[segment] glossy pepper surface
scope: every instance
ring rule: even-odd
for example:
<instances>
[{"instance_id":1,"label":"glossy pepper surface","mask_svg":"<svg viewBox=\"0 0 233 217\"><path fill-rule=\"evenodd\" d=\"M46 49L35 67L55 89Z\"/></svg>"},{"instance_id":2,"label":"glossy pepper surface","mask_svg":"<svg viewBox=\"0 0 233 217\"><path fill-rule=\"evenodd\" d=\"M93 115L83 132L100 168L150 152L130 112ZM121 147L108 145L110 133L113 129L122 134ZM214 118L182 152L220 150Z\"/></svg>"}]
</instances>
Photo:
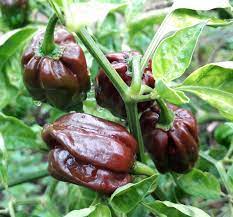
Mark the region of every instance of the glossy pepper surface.
<instances>
[{"instance_id":1,"label":"glossy pepper surface","mask_svg":"<svg viewBox=\"0 0 233 217\"><path fill-rule=\"evenodd\" d=\"M195 119L193 115L187 110L170 105L170 109L174 111L175 117L172 128L168 132L158 128L157 127L159 121L160 113L159 109L155 106L148 109L142 114L140 120L144 142L144 144L151 155L155 163L158 170L162 173L173 171L179 173L184 173L190 170L194 165L198 158L198 153L199 149L198 144L198 133L197 124Z\"/></svg>"},{"instance_id":2,"label":"glossy pepper surface","mask_svg":"<svg viewBox=\"0 0 233 217\"><path fill-rule=\"evenodd\" d=\"M97 103L101 106L108 109L115 115L121 117L126 117L126 112L124 103L120 95L115 88L111 82L108 78L103 69L101 69L98 74L96 78L95 91ZM130 71L129 61L131 60L133 55L140 54L134 50L130 52L111 53L106 55L107 58L112 65L115 70L116 70L127 85L130 86L132 79L132 74ZM155 84L155 81L152 74L151 60L149 64L145 70L142 78L142 83L149 86L153 88ZM152 102L147 102L143 103L139 103L138 109L143 112L144 109L152 104Z\"/></svg>"},{"instance_id":3,"label":"glossy pepper surface","mask_svg":"<svg viewBox=\"0 0 233 217\"><path fill-rule=\"evenodd\" d=\"M28 16L28 0L0 0L0 4L2 15L2 16L4 20L10 28L18 28L23 26L26 24Z\"/></svg>"},{"instance_id":4,"label":"glossy pepper surface","mask_svg":"<svg viewBox=\"0 0 233 217\"><path fill-rule=\"evenodd\" d=\"M42 133L43 138L50 148L49 159L49 170L52 176L53 176L59 180L73 183L83 185L97 191L108 193L112 193L115 189L128 183L131 181L131 176L129 175L129 171L134 164L135 156L137 149L137 143L133 136L121 125L86 114L76 113L70 113L60 118L52 124L45 127Z\"/></svg>"},{"instance_id":5,"label":"glossy pepper surface","mask_svg":"<svg viewBox=\"0 0 233 217\"><path fill-rule=\"evenodd\" d=\"M59 46L61 52L57 58L53 58L48 56L44 56L40 55L40 46L43 40L44 32L41 32L35 36L23 55L22 60L24 71L24 82L27 89L34 99L39 101L46 102L62 110L71 110L81 105L83 100L86 98L86 92L90 86L89 76L85 57L82 49L76 42L74 36L61 27L55 31L54 38L56 45Z\"/></svg>"}]
</instances>

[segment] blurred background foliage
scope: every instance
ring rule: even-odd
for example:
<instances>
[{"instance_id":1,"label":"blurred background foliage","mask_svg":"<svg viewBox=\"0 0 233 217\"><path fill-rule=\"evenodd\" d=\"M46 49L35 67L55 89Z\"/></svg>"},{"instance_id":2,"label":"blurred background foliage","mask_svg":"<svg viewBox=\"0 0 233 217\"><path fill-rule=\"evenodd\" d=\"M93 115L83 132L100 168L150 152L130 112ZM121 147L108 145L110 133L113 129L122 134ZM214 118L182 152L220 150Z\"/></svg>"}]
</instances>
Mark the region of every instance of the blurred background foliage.
<instances>
[{"instance_id":1,"label":"blurred background foliage","mask_svg":"<svg viewBox=\"0 0 233 217\"><path fill-rule=\"evenodd\" d=\"M46 152L35 150L44 146L40 138L40 130L43 125L53 121L64 113L48 105L33 101L23 86L20 58L21 54L27 43L38 29L44 28L51 10L46 0L30 0L29 17L24 28L16 30L9 29L2 16L0 20L0 33L5 36L0 38L0 55L1 59L0 68L0 129L5 143L8 148L8 181L9 185L28 174L37 174L46 170L47 165ZM109 14L101 24L91 27L93 35L105 53L110 52L133 49L144 53L156 31L172 5L172 0L134 0L129 7L124 6L115 12ZM85 188L75 186L70 184L60 183L51 200L46 195L52 194L54 181L50 176L45 178L36 180L4 190L0 186L0 209L9 206L9 200L16 200L17 208L16 217L30 216L37 217L56 217L75 209L85 208L90 205L96 194ZM233 130L230 126L225 124L226 120L207 104L199 99L192 97L192 103L186 106L195 113L200 124L201 145L203 150L209 149L210 155L217 160L222 159L233 139ZM208 63L222 61L233 60L233 25L215 28L206 27L199 42L187 74ZM222 199L209 200L209 198L191 197L182 189L175 187L170 177L165 175L160 177L160 186L166 192L170 192L165 196L172 201L178 201L194 205L203 209L212 216L222 216L229 217L229 210ZM97 106L95 101L93 89L89 94L85 103L84 111L110 120L120 121L106 110ZM233 18L231 13L223 8L206 12L213 17L226 19ZM99 67L84 47L93 83ZM218 177L216 170L213 166L202 159L198 161L198 168L211 173ZM130 215L139 217L148 215L139 207ZM99 0L99 2L124 3L124 0ZM233 183L233 166L229 171ZM16 32L14 40L10 35ZM2 211L1 216L9 216ZM4 35L8 31L8 36ZM165 189L173 189L168 191Z\"/></svg>"}]
</instances>

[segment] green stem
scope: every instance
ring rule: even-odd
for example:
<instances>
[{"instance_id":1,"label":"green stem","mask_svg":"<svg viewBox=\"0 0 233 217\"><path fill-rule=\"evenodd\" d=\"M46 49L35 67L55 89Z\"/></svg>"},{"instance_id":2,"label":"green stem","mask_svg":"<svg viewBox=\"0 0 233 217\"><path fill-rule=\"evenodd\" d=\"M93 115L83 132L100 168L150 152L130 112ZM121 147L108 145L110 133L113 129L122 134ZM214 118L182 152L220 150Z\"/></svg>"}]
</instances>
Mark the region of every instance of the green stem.
<instances>
[{"instance_id":1,"label":"green stem","mask_svg":"<svg viewBox=\"0 0 233 217\"><path fill-rule=\"evenodd\" d=\"M139 150L140 160L144 163L146 163L145 153L144 149L144 145L142 135L140 124L139 120L138 113L137 103L134 103L128 102L124 105L126 106L127 118L129 125L130 130L131 132L134 136L138 142L139 146Z\"/></svg>"},{"instance_id":2,"label":"green stem","mask_svg":"<svg viewBox=\"0 0 233 217\"><path fill-rule=\"evenodd\" d=\"M58 19L56 15L52 15L50 19L49 20L44 37L44 39L42 43L41 50L43 54L44 55L48 55L52 53L55 49L56 47L54 40L54 33L56 25Z\"/></svg>"},{"instance_id":3,"label":"green stem","mask_svg":"<svg viewBox=\"0 0 233 217\"><path fill-rule=\"evenodd\" d=\"M160 99L157 99L157 102L160 108L161 112L160 111L159 123L159 127L160 127L165 130L169 130L171 127L173 123L174 119L174 115L173 111L170 110L167 106L164 100Z\"/></svg>"},{"instance_id":4,"label":"green stem","mask_svg":"<svg viewBox=\"0 0 233 217\"><path fill-rule=\"evenodd\" d=\"M159 45L161 40L162 40L165 34L165 31L167 27L166 25L170 17L172 11L169 11L168 15L166 17L162 23L160 27L154 36L143 57L142 59L141 66L141 70L143 71L147 65L153 54Z\"/></svg>"},{"instance_id":5,"label":"green stem","mask_svg":"<svg viewBox=\"0 0 233 217\"><path fill-rule=\"evenodd\" d=\"M34 173L28 174L27 174L18 178L15 179L8 184L8 187L14 187L14 186L29 182L42 178L43 178L49 175L48 171L46 170L42 170ZM1 186L0 189L0 191L5 189Z\"/></svg>"},{"instance_id":6,"label":"green stem","mask_svg":"<svg viewBox=\"0 0 233 217\"><path fill-rule=\"evenodd\" d=\"M130 94L134 95L138 95L140 93L142 82L142 71L140 70L140 66L141 56L139 55L135 55L137 56L133 56L132 65L133 70L131 71L133 71L133 75L132 82L130 88Z\"/></svg>"},{"instance_id":7,"label":"green stem","mask_svg":"<svg viewBox=\"0 0 233 217\"><path fill-rule=\"evenodd\" d=\"M199 124L203 124L213 121L222 121L226 120L222 115L213 113L205 113L201 115L198 117L197 115L197 120Z\"/></svg>"},{"instance_id":8,"label":"green stem","mask_svg":"<svg viewBox=\"0 0 233 217\"><path fill-rule=\"evenodd\" d=\"M230 145L230 148L229 148L227 153L224 159L228 159L232 160L230 158L233 153L233 138Z\"/></svg>"},{"instance_id":9,"label":"green stem","mask_svg":"<svg viewBox=\"0 0 233 217\"><path fill-rule=\"evenodd\" d=\"M143 95L132 96L129 98L131 98L133 102L137 102L137 103L141 102L145 102L158 99L158 96L156 92L154 91L149 94L145 95Z\"/></svg>"},{"instance_id":10,"label":"green stem","mask_svg":"<svg viewBox=\"0 0 233 217\"><path fill-rule=\"evenodd\" d=\"M15 206L22 206L34 204L41 204L44 199L43 197L36 197L34 198L30 198L22 200L17 201L15 202Z\"/></svg>"},{"instance_id":11,"label":"green stem","mask_svg":"<svg viewBox=\"0 0 233 217\"><path fill-rule=\"evenodd\" d=\"M99 64L104 70L106 74L113 84L115 88L116 88L123 99L126 98L126 94L125 94L128 87L125 83L120 76L112 66L101 50L93 39L90 35L85 28L81 28L77 33L78 36L83 43L92 55L97 61Z\"/></svg>"},{"instance_id":12,"label":"green stem","mask_svg":"<svg viewBox=\"0 0 233 217\"><path fill-rule=\"evenodd\" d=\"M151 93L154 89L146 85L142 85L141 88L141 92L139 93L143 94L147 93Z\"/></svg>"},{"instance_id":13,"label":"green stem","mask_svg":"<svg viewBox=\"0 0 233 217\"><path fill-rule=\"evenodd\" d=\"M132 169L132 173L136 175L143 175L152 176L156 174L156 171L148 166L138 161L136 161Z\"/></svg>"},{"instance_id":14,"label":"green stem","mask_svg":"<svg viewBox=\"0 0 233 217\"><path fill-rule=\"evenodd\" d=\"M232 195L233 193L233 189L232 189L230 184L228 178L226 171L221 161L216 161L215 159L208 155L203 152L200 152L200 156L204 159L208 161L213 164L216 168L226 189L229 195Z\"/></svg>"},{"instance_id":15,"label":"green stem","mask_svg":"<svg viewBox=\"0 0 233 217\"><path fill-rule=\"evenodd\" d=\"M10 217L15 217L16 216L15 213L13 201L10 201L8 205Z\"/></svg>"},{"instance_id":16,"label":"green stem","mask_svg":"<svg viewBox=\"0 0 233 217\"><path fill-rule=\"evenodd\" d=\"M3 214L5 215L9 213L9 210L7 209L2 209L4 210L0 210L0 214ZM2 215L0 215L0 216L1 216Z\"/></svg>"}]
</instances>

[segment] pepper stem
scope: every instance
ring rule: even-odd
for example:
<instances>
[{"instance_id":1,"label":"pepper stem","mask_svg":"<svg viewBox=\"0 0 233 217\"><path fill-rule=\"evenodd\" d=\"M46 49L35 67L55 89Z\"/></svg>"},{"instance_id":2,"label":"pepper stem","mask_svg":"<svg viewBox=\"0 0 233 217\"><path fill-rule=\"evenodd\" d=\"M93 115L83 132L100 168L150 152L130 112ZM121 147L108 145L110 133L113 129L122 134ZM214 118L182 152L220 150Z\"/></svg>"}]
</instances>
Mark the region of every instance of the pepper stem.
<instances>
[{"instance_id":1,"label":"pepper stem","mask_svg":"<svg viewBox=\"0 0 233 217\"><path fill-rule=\"evenodd\" d=\"M52 18L50 18L47 26L46 29L43 42L42 43L41 50L44 56L45 55L50 55L56 49L56 45L54 41L54 33L56 25L56 24L58 20L57 16L55 14L50 17Z\"/></svg>"},{"instance_id":2,"label":"pepper stem","mask_svg":"<svg viewBox=\"0 0 233 217\"><path fill-rule=\"evenodd\" d=\"M132 61L133 75L132 82L129 90L130 92L130 94L134 95L138 95L140 93L142 82L142 71L140 69L141 63L140 65L141 61L141 57L140 55L136 55L132 57Z\"/></svg>"},{"instance_id":3,"label":"pepper stem","mask_svg":"<svg viewBox=\"0 0 233 217\"><path fill-rule=\"evenodd\" d=\"M133 168L132 169L132 173L136 175L144 175L151 176L156 174L156 173L155 169L153 169L150 167L138 161L137 160L134 164Z\"/></svg>"},{"instance_id":4,"label":"pepper stem","mask_svg":"<svg viewBox=\"0 0 233 217\"><path fill-rule=\"evenodd\" d=\"M164 100L162 99L157 99L157 102L159 106L161 111L160 114L159 122L158 127L163 129L163 130L167 131L171 128L173 124L174 118L175 115L174 115L173 111L168 108Z\"/></svg>"}]
</instances>

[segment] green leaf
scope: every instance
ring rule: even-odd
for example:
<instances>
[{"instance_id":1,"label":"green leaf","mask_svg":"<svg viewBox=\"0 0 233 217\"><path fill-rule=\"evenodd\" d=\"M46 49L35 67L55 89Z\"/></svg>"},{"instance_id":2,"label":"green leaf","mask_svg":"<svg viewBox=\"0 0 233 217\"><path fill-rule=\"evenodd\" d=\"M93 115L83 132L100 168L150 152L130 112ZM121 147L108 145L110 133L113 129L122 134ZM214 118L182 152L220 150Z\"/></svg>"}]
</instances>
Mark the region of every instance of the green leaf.
<instances>
[{"instance_id":1,"label":"green leaf","mask_svg":"<svg viewBox=\"0 0 233 217\"><path fill-rule=\"evenodd\" d=\"M4 114L0 113L0 132L1 132L5 142L6 148L12 150L25 148L40 149L39 145L41 145L37 139L37 134L28 126L18 119L13 117L5 116Z\"/></svg>"},{"instance_id":2,"label":"green leaf","mask_svg":"<svg viewBox=\"0 0 233 217\"><path fill-rule=\"evenodd\" d=\"M75 32L79 31L81 27L91 25L97 22L103 22L105 18L108 14L109 13L123 6L121 5L123 4L103 3L92 1L93 2L79 3L74 3L68 6L65 11L65 18L67 26L69 30Z\"/></svg>"},{"instance_id":3,"label":"green leaf","mask_svg":"<svg viewBox=\"0 0 233 217\"><path fill-rule=\"evenodd\" d=\"M225 20L213 17L209 17L196 13L198 12L193 10L187 9L178 9L173 12L169 18L167 25L170 26L170 31L174 31L180 29L190 26L192 26L202 22L207 22L207 25L212 26L223 26L231 24L233 21L233 20Z\"/></svg>"},{"instance_id":4,"label":"green leaf","mask_svg":"<svg viewBox=\"0 0 233 217\"><path fill-rule=\"evenodd\" d=\"M3 108L17 97L17 89L11 85L10 84L4 73L0 71L0 109L2 109ZM1 62L0 64L1 66Z\"/></svg>"},{"instance_id":5,"label":"green leaf","mask_svg":"<svg viewBox=\"0 0 233 217\"><path fill-rule=\"evenodd\" d=\"M197 0L193 1L181 0L176 0L173 5L173 9L177 9L181 8L197 10L211 10L217 8L231 8L231 6L229 2L229 0L213 0L209 1Z\"/></svg>"},{"instance_id":6,"label":"green leaf","mask_svg":"<svg viewBox=\"0 0 233 217\"><path fill-rule=\"evenodd\" d=\"M131 183L117 189L112 195L110 199L110 204L115 211L119 213L127 213L133 210L144 198L146 196L156 188L157 175L152 176L134 184Z\"/></svg>"},{"instance_id":7,"label":"green leaf","mask_svg":"<svg viewBox=\"0 0 233 217\"><path fill-rule=\"evenodd\" d=\"M27 27L23 28L13 32L13 34L6 33L10 35L10 37L2 36L5 38L3 39L4 43L0 45L0 58L1 60L0 65L0 69L1 69L8 59L15 55L19 50L31 37L35 32L38 29L34 27ZM1 42L3 40L1 39L0 39Z\"/></svg>"},{"instance_id":8,"label":"green leaf","mask_svg":"<svg viewBox=\"0 0 233 217\"><path fill-rule=\"evenodd\" d=\"M228 148L233 138L233 127L229 126L233 123L225 123L220 125L216 128L216 129L214 133L214 136L216 140L219 144L224 145Z\"/></svg>"},{"instance_id":9,"label":"green leaf","mask_svg":"<svg viewBox=\"0 0 233 217\"><path fill-rule=\"evenodd\" d=\"M107 206L103 204L97 204L96 207L96 209L88 216L93 217L111 217L112 215L111 216L111 211L108 206Z\"/></svg>"},{"instance_id":10,"label":"green leaf","mask_svg":"<svg viewBox=\"0 0 233 217\"><path fill-rule=\"evenodd\" d=\"M63 217L87 217L91 214L96 210L96 206L90 206L89 208L85 208L80 210L76 210L72 211Z\"/></svg>"},{"instance_id":11,"label":"green leaf","mask_svg":"<svg viewBox=\"0 0 233 217\"><path fill-rule=\"evenodd\" d=\"M92 204L93 200L93 198L95 198L97 193L92 190L81 186L73 185L69 185L68 188L68 193L66 197L66 205L68 206L68 210L77 210L82 209L88 207ZM75 200L73 199L76 198Z\"/></svg>"},{"instance_id":12,"label":"green leaf","mask_svg":"<svg viewBox=\"0 0 233 217\"><path fill-rule=\"evenodd\" d=\"M128 4L128 8L127 8L125 13L126 17L126 22L129 23L131 22L131 20L138 16L140 13L141 12L143 11L145 2L147 1L145 0L133 0L129 3L131 4Z\"/></svg>"},{"instance_id":13,"label":"green leaf","mask_svg":"<svg viewBox=\"0 0 233 217\"><path fill-rule=\"evenodd\" d=\"M226 123L226 125L230 127L232 130L233 128L233 123Z\"/></svg>"},{"instance_id":14,"label":"green leaf","mask_svg":"<svg viewBox=\"0 0 233 217\"><path fill-rule=\"evenodd\" d=\"M200 35L206 23L203 23L190 27L185 28L175 33L171 36L163 40L157 49L154 55L152 64L153 68L153 73L156 78L161 78L165 81L171 81L180 77L186 70L189 67L193 54L195 48Z\"/></svg>"},{"instance_id":15,"label":"green leaf","mask_svg":"<svg viewBox=\"0 0 233 217\"><path fill-rule=\"evenodd\" d=\"M197 169L193 169L192 171L186 174L179 177L178 180L178 184L181 189L185 192L193 196L200 197L206 199L219 199L221 194L221 190L220 185L216 177L211 174L206 172L202 172L202 171Z\"/></svg>"},{"instance_id":16,"label":"green leaf","mask_svg":"<svg viewBox=\"0 0 233 217\"><path fill-rule=\"evenodd\" d=\"M25 44L31 37L33 33L37 30L37 28L29 27L24 28L12 31L5 34L0 38L0 60L1 58L0 65L0 109L4 108L8 104L12 101L14 101L17 95L17 88L21 88L22 83L21 66L19 59L15 59L19 54L22 48Z\"/></svg>"},{"instance_id":17,"label":"green leaf","mask_svg":"<svg viewBox=\"0 0 233 217\"><path fill-rule=\"evenodd\" d=\"M232 114L233 108L233 62L228 62L214 63L204 66L200 68L194 72L185 80L181 86L176 89L190 92L195 94L201 98L220 111L222 115L231 120L233 120L233 112Z\"/></svg>"},{"instance_id":18,"label":"green leaf","mask_svg":"<svg viewBox=\"0 0 233 217\"><path fill-rule=\"evenodd\" d=\"M3 184L3 185L6 189L8 185L8 168L7 163L8 165L8 157L7 150L5 146L4 140L2 135L0 132L0 183Z\"/></svg>"},{"instance_id":19,"label":"green leaf","mask_svg":"<svg viewBox=\"0 0 233 217\"><path fill-rule=\"evenodd\" d=\"M189 99L184 93L184 92L176 90L167 86L163 80L159 79L156 82L156 89L160 97L161 97L167 101L173 104L177 105L181 105L187 103L189 103L190 100Z\"/></svg>"},{"instance_id":20,"label":"green leaf","mask_svg":"<svg viewBox=\"0 0 233 217\"><path fill-rule=\"evenodd\" d=\"M197 207L188 206L181 204L177 204L167 201L156 201L148 203L143 203L143 205L149 209L153 214L163 217L210 217L210 216L200 209L196 208Z\"/></svg>"}]
</instances>

